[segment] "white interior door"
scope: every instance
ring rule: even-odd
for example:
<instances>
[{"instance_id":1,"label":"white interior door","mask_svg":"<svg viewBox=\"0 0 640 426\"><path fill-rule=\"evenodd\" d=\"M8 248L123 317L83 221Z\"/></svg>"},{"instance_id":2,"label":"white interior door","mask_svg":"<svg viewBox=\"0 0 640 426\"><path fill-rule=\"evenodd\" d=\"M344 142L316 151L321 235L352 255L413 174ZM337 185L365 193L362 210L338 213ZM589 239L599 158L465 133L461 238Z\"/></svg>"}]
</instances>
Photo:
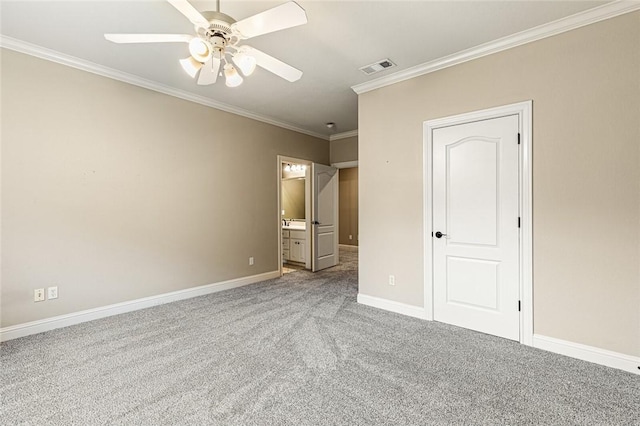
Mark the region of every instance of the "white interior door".
<instances>
[{"instance_id":1,"label":"white interior door","mask_svg":"<svg viewBox=\"0 0 640 426\"><path fill-rule=\"evenodd\" d=\"M312 192L313 196L312 203L312 270L317 271L338 265L338 173L336 168L313 163L311 172L312 178Z\"/></svg>"},{"instance_id":2,"label":"white interior door","mask_svg":"<svg viewBox=\"0 0 640 426\"><path fill-rule=\"evenodd\" d=\"M518 115L504 117L433 129L433 239L434 319L440 321L510 339L519 340L519 196Z\"/></svg>"}]
</instances>

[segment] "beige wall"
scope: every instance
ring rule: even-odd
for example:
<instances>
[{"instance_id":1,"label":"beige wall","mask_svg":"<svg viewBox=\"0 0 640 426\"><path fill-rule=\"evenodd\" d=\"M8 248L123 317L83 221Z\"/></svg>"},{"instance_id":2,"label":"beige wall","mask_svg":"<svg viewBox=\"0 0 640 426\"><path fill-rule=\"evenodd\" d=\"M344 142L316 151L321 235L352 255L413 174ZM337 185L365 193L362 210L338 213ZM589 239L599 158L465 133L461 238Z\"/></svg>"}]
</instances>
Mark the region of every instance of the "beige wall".
<instances>
[{"instance_id":1,"label":"beige wall","mask_svg":"<svg viewBox=\"0 0 640 426\"><path fill-rule=\"evenodd\" d=\"M339 244L358 246L358 167L339 169Z\"/></svg>"},{"instance_id":2,"label":"beige wall","mask_svg":"<svg viewBox=\"0 0 640 426\"><path fill-rule=\"evenodd\" d=\"M329 164L328 142L144 89L2 49L2 164L2 241L2 327L167 292L278 270L277 181L277 154ZM33 289L58 285L59 300L33 303ZM248 266L248 256L255 256L255 266ZM239 174L237 164L250 164Z\"/></svg>"},{"instance_id":3,"label":"beige wall","mask_svg":"<svg viewBox=\"0 0 640 426\"><path fill-rule=\"evenodd\" d=\"M423 140L422 123L426 120L533 99L533 149L534 333L637 356L640 352L640 12L635 12L367 93L359 96L360 242L360 293L418 306L423 306ZM386 284L389 274L396 276L394 288Z\"/></svg>"},{"instance_id":4,"label":"beige wall","mask_svg":"<svg viewBox=\"0 0 640 426\"><path fill-rule=\"evenodd\" d=\"M331 164L343 162L356 161L358 160L358 136L354 136L347 138L334 140L330 142L330 160Z\"/></svg>"},{"instance_id":5,"label":"beige wall","mask_svg":"<svg viewBox=\"0 0 640 426\"><path fill-rule=\"evenodd\" d=\"M305 209L305 179L302 179L290 179L282 181L282 191L281 195L282 199L282 210L284 211L283 218L290 219L305 219L306 214Z\"/></svg>"}]
</instances>

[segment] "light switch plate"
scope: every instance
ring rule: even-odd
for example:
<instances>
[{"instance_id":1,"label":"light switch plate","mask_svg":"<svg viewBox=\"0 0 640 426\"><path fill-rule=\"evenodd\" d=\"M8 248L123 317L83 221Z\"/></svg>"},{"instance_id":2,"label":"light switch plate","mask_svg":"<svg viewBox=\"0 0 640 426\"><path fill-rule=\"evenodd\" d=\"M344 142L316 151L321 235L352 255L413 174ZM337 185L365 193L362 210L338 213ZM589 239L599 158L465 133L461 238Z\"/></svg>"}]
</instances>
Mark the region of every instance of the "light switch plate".
<instances>
[{"instance_id":1,"label":"light switch plate","mask_svg":"<svg viewBox=\"0 0 640 426\"><path fill-rule=\"evenodd\" d=\"M52 299L57 299L58 297L58 287L56 286L52 286L54 287L48 287L47 292L47 299L51 300Z\"/></svg>"}]
</instances>

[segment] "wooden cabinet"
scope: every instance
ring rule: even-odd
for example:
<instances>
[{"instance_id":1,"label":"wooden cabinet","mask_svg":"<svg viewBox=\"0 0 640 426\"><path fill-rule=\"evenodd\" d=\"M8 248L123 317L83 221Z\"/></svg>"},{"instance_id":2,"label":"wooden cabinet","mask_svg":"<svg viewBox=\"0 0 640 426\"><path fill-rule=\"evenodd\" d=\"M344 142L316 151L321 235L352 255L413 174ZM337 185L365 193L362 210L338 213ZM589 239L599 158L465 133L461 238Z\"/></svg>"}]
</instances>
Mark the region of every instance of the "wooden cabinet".
<instances>
[{"instance_id":1,"label":"wooden cabinet","mask_svg":"<svg viewBox=\"0 0 640 426\"><path fill-rule=\"evenodd\" d=\"M283 261L289 261L302 263L306 263L306 231L302 230L282 230L282 245Z\"/></svg>"},{"instance_id":2,"label":"wooden cabinet","mask_svg":"<svg viewBox=\"0 0 640 426\"><path fill-rule=\"evenodd\" d=\"M305 251L306 244L306 240L302 239L290 239L290 260L296 262L305 263L306 259L306 249Z\"/></svg>"}]
</instances>

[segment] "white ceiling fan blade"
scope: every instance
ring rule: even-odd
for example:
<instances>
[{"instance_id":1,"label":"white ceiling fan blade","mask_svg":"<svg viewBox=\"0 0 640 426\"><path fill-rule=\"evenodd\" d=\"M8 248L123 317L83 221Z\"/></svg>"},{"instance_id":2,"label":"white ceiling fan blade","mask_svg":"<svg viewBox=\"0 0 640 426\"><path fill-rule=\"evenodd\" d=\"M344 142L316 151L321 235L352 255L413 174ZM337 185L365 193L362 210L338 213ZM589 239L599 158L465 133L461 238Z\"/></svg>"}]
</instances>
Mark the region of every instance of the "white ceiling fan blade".
<instances>
[{"instance_id":1,"label":"white ceiling fan blade","mask_svg":"<svg viewBox=\"0 0 640 426\"><path fill-rule=\"evenodd\" d=\"M185 16L195 25L203 26L208 28L209 24L208 21L201 15L199 11L194 8L188 1L184 0L166 0Z\"/></svg>"},{"instance_id":2,"label":"white ceiling fan blade","mask_svg":"<svg viewBox=\"0 0 640 426\"><path fill-rule=\"evenodd\" d=\"M219 72L221 60L217 58L212 56L203 66L200 71L199 77L197 83L199 85L208 85L213 84L216 82Z\"/></svg>"},{"instance_id":3,"label":"white ceiling fan blade","mask_svg":"<svg viewBox=\"0 0 640 426\"><path fill-rule=\"evenodd\" d=\"M188 43L194 36L179 34L105 34L105 39L117 43L160 43L183 42Z\"/></svg>"},{"instance_id":4,"label":"white ceiling fan blade","mask_svg":"<svg viewBox=\"0 0 640 426\"><path fill-rule=\"evenodd\" d=\"M257 65L277 75L282 78L291 82L295 82L301 78L303 72L257 49L244 45L247 54L253 56L256 60Z\"/></svg>"},{"instance_id":5,"label":"white ceiling fan blade","mask_svg":"<svg viewBox=\"0 0 640 426\"><path fill-rule=\"evenodd\" d=\"M276 7L242 20L232 25L232 29L239 34L241 38L245 39L308 23L305 10L296 3L292 1Z\"/></svg>"}]
</instances>

